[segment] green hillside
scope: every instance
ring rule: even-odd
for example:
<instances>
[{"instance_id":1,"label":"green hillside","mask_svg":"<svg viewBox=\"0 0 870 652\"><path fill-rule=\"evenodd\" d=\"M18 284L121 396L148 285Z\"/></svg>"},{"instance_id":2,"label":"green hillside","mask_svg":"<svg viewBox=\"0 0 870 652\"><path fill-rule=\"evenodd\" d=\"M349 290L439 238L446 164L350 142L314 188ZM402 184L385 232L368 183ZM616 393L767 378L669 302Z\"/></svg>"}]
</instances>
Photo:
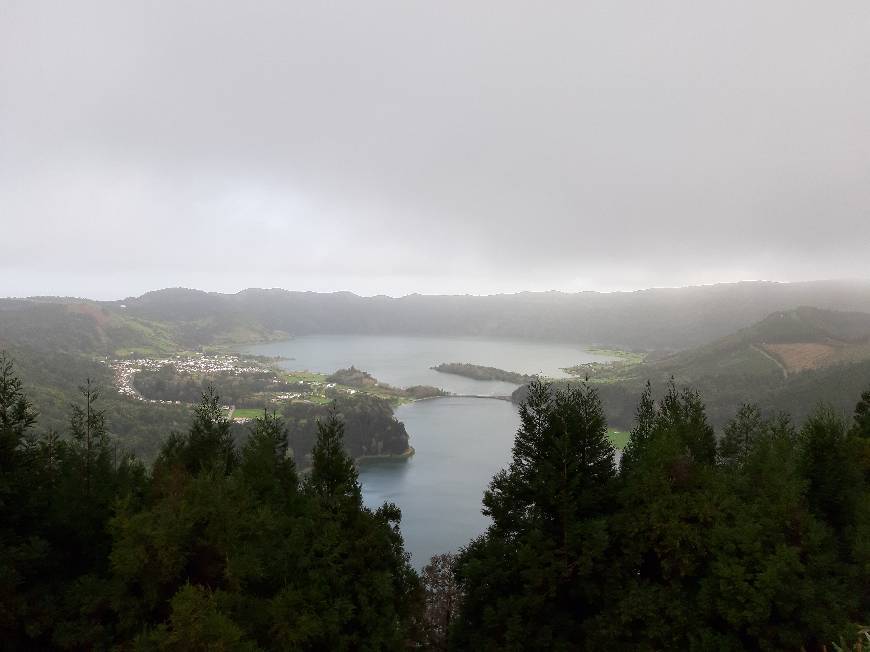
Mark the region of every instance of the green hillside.
<instances>
[{"instance_id":1,"label":"green hillside","mask_svg":"<svg viewBox=\"0 0 870 652\"><path fill-rule=\"evenodd\" d=\"M280 337L289 332L331 332L352 326L360 333L383 327L387 332L425 332L417 321L441 305L448 317L453 303L466 304L463 297L408 297L404 300L373 301L345 293L328 295L260 290L224 295L184 290L165 290L122 302L98 302L75 299L0 299L0 349L9 350L23 367L32 396L38 397L45 413L43 423L60 427L77 386L87 376L109 385L108 369L100 361L109 357L152 356ZM680 345L679 329L666 337L644 338L642 331L645 327L658 331L666 326L668 319L649 315L631 325L631 342L667 341L682 351L649 352L641 364L628 359L611 365L592 365L578 370L602 387L602 398L616 428L629 428L637 395L647 380L659 389L672 377L678 385L693 385L705 395L712 420L717 426L743 402L756 402L767 410L787 409L799 418L811 408L794 398L805 394L823 398L839 409L849 409L848 402L870 379L870 314L804 307L776 312L723 337L690 349L690 342L721 329L722 325L694 322L695 332ZM478 333L475 320L487 315L487 334L527 332L531 338L547 338L550 326L537 318L538 330L530 331L520 324L528 307L546 305L555 322L572 313L571 302L592 300L556 294L552 297L532 294L507 297L471 297L466 307L473 308L467 327ZM180 412L169 406L146 406L106 392L107 412L122 433L126 424L155 422L153 428L122 434L145 456L154 448L158 431L162 434L179 424ZM748 313L734 297L751 295L754 307L762 294L783 288L763 285L686 290L680 315L686 316L689 303L699 310L728 289L725 306L744 319ZM668 306L662 295L642 294L633 297L636 307L616 313L632 316L638 309ZM858 302L857 292L833 296L845 304ZM435 320L436 332L454 333L451 323ZM590 333L593 327L582 320L572 323ZM149 418L130 419L128 414L148 411ZM623 303L627 296L609 299Z\"/></svg>"},{"instance_id":2,"label":"green hillside","mask_svg":"<svg viewBox=\"0 0 870 652\"><path fill-rule=\"evenodd\" d=\"M818 358L809 368L821 368L837 364L857 362L870 359L870 314L864 313L830 311L807 307L774 313L757 323L706 345L667 355L650 355L644 363L633 365L599 366L591 368L590 374L593 380L602 381L627 380L672 375L676 380L689 382L708 376L728 376L762 378L782 376L794 371L791 367L795 354L803 347L821 347L827 354Z\"/></svg>"},{"instance_id":3,"label":"green hillside","mask_svg":"<svg viewBox=\"0 0 870 652\"><path fill-rule=\"evenodd\" d=\"M632 424L637 395L648 380L655 391L661 392L671 377L678 386L690 386L700 391L706 402L711 421L719 428L742 403L757 403L765 412L788 411L797 419L803 419L819 401L827 402L841 412L851 411L853 399L870 381L870 314L803 307L792 310L776 312L753 325L703 346L670 354L651 353L644 362L637 364L590 365L580 372L599 387L608 415L616 427L627 428ZM523 387L514 394L516 399L522 398L524 392Z\"/></svg>"}]
</instances>

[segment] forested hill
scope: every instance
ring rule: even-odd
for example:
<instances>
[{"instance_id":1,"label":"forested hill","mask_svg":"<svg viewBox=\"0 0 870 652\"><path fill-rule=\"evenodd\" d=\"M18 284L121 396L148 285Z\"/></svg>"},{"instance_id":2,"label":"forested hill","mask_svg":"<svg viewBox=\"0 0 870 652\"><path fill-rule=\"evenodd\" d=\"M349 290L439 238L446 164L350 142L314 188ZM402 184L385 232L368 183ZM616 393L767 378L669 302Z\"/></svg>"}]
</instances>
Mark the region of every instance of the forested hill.
<instances>
[{"instance_id":1,"label":"forested hill","mask_svg":"<svg viewBox=\"0 0 870 652\"><path fill-rule=\"evenodd\" d=\"M870 312L870 282L819 282L787 284L755 282L619 293L565 293L553 292L482 296L450 296L362 297L346 292L328 294L252 289L230 295L182 289L161 290L115 302L49 298L0 300L0 344L49 343L60 350L114 353L128 350L194 348L204 345L245 342L304 334L383 334L485 336L554 341L642 350L683 350L706 344L758 322L773 311L783 311L805 306L844 311Z\"/></svg>"},{"instance_id":2,"label":"forested hill","mask_svg":"<svg viewBox=\"0 0 870 652\"><path fill-rule=\"evenodd\" d=\"M641 364L594 365L579 370L600 386L601 395L609 416L617 426L627 427L634 416L634 398L648 380L659 391L672 377L678 385L697 388L706 399L708 413L714 425L721 426L744 403L755 403L768 413L785 411L802 421L819 402L827 402L843 413L851 409L850 398L870 382L870 314L802 307L793 310L776 312L749 327L705 345L667 355L651 355ZM525 395L521 389L515 394L518 401Z\"/></svg>"},{"instance_id":3,"label":"forested hill","mask_svg":"<svg viewBox=\"0 0 870 652\"><path fill-rule=\"evenodd\" d=\"M360 297L347 292L326 294L253 289L230 295L175 289L154 292L106 305L116 310L122 303L130 315L153 321L185 324L181 334L192 341L230 333L277 331L295 335L327 333L488 336L572 342L625 348L680 350L707 343L753 324L776 310L789 310L804 305L827 309L870 312L870 282L822 282L784 284L755 282L619 293L565 293L553 292L484 296L452 296Z\"/></svg>"},{"instance_id":4,"label":"forested hill","mask_svg":"<svg viewBox=\"0 0 870 652\"><path fill-rule=\"evenodd\" d=\"M706 345L657 359L635 370L658 375L663 373L687 380L710 374L756 376L771 374L786 376L810 369L818 369L840 363L858 362L870 358L870 314L866 313L834 311L808 307L802 307L792 310L775 312L756 324Z\"/></svg>"}]
</instances>

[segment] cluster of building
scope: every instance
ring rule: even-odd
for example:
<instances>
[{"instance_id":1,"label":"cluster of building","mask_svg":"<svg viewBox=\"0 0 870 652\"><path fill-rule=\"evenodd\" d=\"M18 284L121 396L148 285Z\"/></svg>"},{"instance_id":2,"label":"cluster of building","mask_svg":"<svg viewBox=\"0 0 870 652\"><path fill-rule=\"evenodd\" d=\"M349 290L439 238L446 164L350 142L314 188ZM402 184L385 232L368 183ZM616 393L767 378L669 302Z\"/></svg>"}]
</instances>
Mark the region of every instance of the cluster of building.
<instances>
[{"instance_id":1,"label":"cluster of building","mask_svg":"<svg viewBox=\"0 0 870 652\"><path fill-rule=\"evenodd\" d=\"M179 372L191 374L209 374L227 373L236 375L256 373L260 373L264 370L257 366L245 365L238 356L228 355L207 355L200 352L163 358L136 358L107 360L107 364L112 368L114 375L114 383L119 393L132 398L152 403L169 404L180 404L180 401L146 399L138 392L133 384L134 375L143 370L156 370L169 365L174 366Z\"/></svg>"},{"instance_id":2,"label":"cluster of building","mask_svg":"<svg viewBox=\"0 0 870 652\"><path fill-rule=\"evenodd\" d=\"M144 370L158 370L166 366L173 366L179 373L208 375L223 374L241 375L262 373L264 368L244 362L236 355L210 355L199 353L190 353L161 358L139 358L107 359L106 364L113 370L115 387L120 394L140 401L157 404L183 404L178 400L147 399L136 389L133 381L136 374ZM299 380L300 391L288 391L276 393L271 400L275 402L283 402L301 399L305 400L311 392L304 387L308 384L330 390L338 389L349 394L355 394L358 390L342 387L337 387L336 383L308 383ZM222 406L232 414L234 406ZM243 417L233 419L242 422L250 420ZM275 379L276 384L282 381Z\"/></svg>"},{"instance_id":3,"label":"cluster of building","mask_svg":"<svg viewBox=\"0 0 870 652\"><path fill-rule=\"evenodd\" d=\"M298 392L281 392L283 393L278 393L273 396L272 400L277 402L288 401L301 398L303 397L303 394Z\"/></svg>"}]
</instances>

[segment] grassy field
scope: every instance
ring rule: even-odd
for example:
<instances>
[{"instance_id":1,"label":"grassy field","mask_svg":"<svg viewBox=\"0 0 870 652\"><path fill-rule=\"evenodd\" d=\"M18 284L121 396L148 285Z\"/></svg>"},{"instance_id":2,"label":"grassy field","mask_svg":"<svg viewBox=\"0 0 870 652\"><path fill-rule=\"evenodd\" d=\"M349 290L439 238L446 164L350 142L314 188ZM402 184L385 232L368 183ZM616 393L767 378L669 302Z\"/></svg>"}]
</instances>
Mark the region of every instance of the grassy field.
<instances>
[{"instance_id":1,"label":"grassy field","mask_svg":"<svg viewBox=\"0 0 870 652\"><path fill-rule=\"evenodd\" d=\"M326 383L326 374L306 371L291 371L283 374L285 379L289 382L295 382L302 381L310 383Z\"/></svg>"},{"instance_id":2,"label":"grassy field","mask_svg":"<svg viewBox=\"0 0 870 652\"><path fill-rule=\"evenodd\" d=\"M623 450L629 441L630 434L629 432L612 429L608 431L608 435L613 446L619 450Z\"/></svg>"},{"instance_id":3,"label":"grassy field","mask_svg":"<svg viewBox=\"0 0 870 652\"><path fill-rule=\"evenodd\" d=\"M587 351L593 354L611 357L616 359L606 362L592 362L561 368L566 372L577 378L582 379L588 377L590 382L612 382L628 370L644 362L645 354L615 349L592 348Z\"/></svg>"},{"instance_id":4,"label":"grassy field","mask_svg":"<svg viewBox=\"0 0 870 652\"><path fill-rule=\"evenodd\" d=\"M320 394L311 394L313 395L306 396L304 400L298 402L306 402L318 404L323 405L330 404L333 399L329 398L324 395Z\"/></svg>"},{"instance_id":5,"label":"grassy field","mask_svg":"<svg viewBox=\"0 0 870 652\"><path fill-rule=\"evenodd\" d=\"M251 419L263 416L264 411L262 409L254 408L246 408L242 409L235 409L233 413L233 418L247 418Z\"/></svg>"},{"instance_id":6,"label":"grassy field","mask_svg":"<svg viewBox=\"0 0 870 652\"><path fill-rule=\"evenodd\" d=\"M616 358L621 362L627 364L636 364L642 362L645 358L645 354L615 349L592 348L587 351L593 354Z\"/></svg>"}]
</instances>

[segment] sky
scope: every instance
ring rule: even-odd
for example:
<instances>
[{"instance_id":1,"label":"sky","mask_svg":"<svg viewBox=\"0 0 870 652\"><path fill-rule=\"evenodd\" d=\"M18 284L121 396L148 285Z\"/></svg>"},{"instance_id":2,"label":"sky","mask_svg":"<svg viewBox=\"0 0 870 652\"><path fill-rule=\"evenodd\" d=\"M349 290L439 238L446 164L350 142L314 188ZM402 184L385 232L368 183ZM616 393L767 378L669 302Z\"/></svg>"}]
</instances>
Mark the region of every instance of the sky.
<instances>
[{"instance_id":1,"label":"sky","mask_svg":"<svg viewBox=\"0 0 870 652\"><path fill-rule=\"evenodd\" d=\"M656 0L499 2L195 0L173 2L0 0L0 296L70 295L112 300L174 285L233 293L249 286L401 296L412 292L482 294L528 290L622 290L755 279L786 281L870 277L870 7L868 0Z\"/></svg>"}]
</instances>

